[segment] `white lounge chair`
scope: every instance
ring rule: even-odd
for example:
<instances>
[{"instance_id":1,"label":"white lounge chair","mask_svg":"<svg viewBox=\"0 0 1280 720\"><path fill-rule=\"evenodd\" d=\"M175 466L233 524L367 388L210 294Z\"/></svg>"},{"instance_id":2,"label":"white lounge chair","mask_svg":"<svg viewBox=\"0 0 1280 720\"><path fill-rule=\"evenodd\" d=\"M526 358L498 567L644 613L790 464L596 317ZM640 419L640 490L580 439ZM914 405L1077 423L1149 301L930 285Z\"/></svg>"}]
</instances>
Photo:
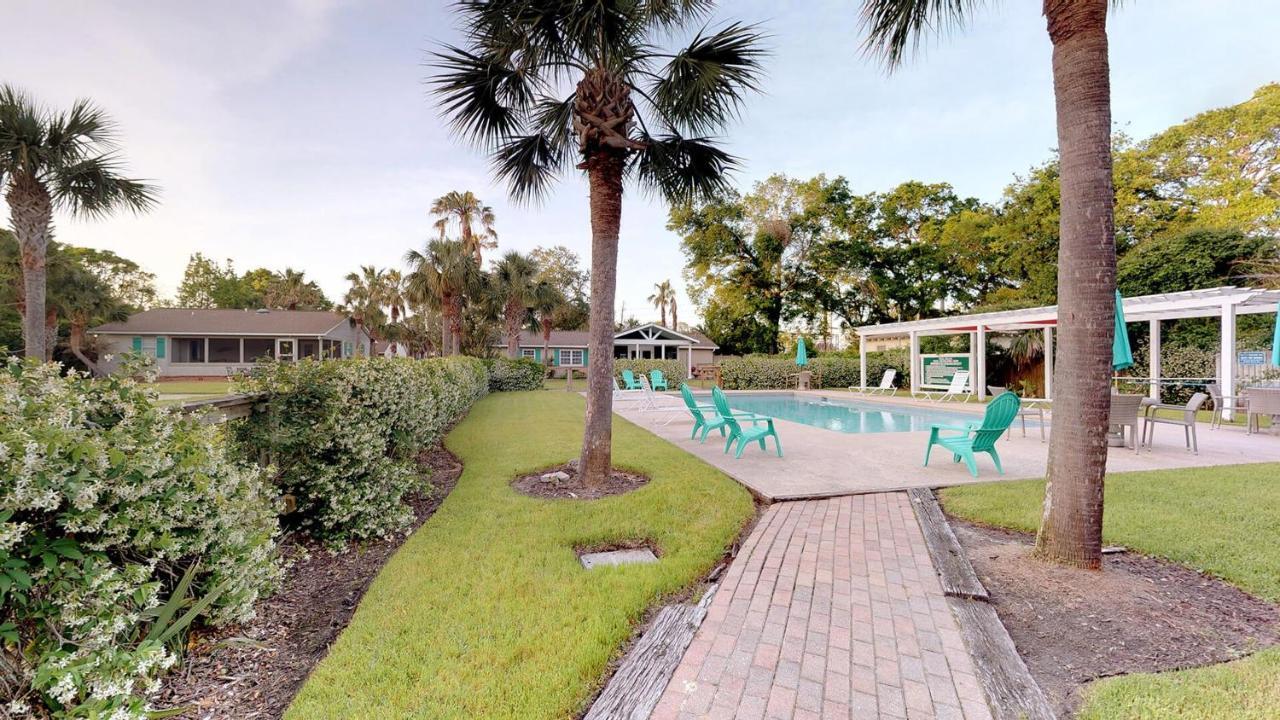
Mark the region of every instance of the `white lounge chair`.
<instances>
[{"instance_id":1,"label":"white lounge chair","mask_svg":"<svg viewBox=\"0 0 1280 720\"><path fill-rule=\"evenodd\" d=\"M661 394L653 390L651 383L646 375L641 374L637 376L641 389L641 402L637 409L641 412L667 413L668 417L663 424L669 424L678 416L687 412L686 406L682 398Z\"/></svg>"},{"instance_id":2,"label":"white lounge chair","mask_svg":"<svg viewBox=\"0 0 1280 720\"><path fill-rule=\"evenodd\" d=\"M613 381L614 385L613 396L614 401L638 401L643 399L643 390L639 389L627 390L623 389L617 377L614 377Z\"/></svg>"},{"instance_id":3,"label":"white lounge chair","mask_svg":"<svg viewBox=\"0 0 1280 720\"><path fill-rule=\"evenodd\" d=\"M896 369L890 368L884 371L881 382L878 387L865 389L865 394L892 394L895 390L893 383L896 377ZM854 386L850 386L848 391L855 392L860 392L859 388Z\"/></svg>"},{"instance_id":4,"label":"white lounge chair","mask_svg":"<svg viewBox=\"0 0 1280 720\"><path fill-rule=\"evenodd\" d=\"M969 386L970 372L965 369L954 374L946 391L937 391L917 390L912 393L913 398L921 396L934 402L943 402L964 394L966 401L973 392Z\"/></svg>"}]
</instances>

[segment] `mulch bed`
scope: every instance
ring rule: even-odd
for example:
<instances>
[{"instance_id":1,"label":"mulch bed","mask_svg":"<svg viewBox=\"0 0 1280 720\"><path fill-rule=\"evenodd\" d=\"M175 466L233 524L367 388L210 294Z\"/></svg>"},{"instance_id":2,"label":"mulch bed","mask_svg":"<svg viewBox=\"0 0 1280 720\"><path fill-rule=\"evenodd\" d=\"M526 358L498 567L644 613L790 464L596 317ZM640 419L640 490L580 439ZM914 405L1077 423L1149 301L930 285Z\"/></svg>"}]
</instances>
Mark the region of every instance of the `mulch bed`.
<instances>
[{"instance_id":1,"label":"mulch bed","mask_svg":"<svg viewBox=\"0 0 1280 720\"><path fill-rule=\"evenodd\" d=\"M408 534L363 544L335 556L311 540L286 539L280 547L290 566L279 593L259 603L256 616L249 624L193 634L183 666L164 678L152 706L159 708L188 707L187 711L175 717L191 720L280 718L314 666L325 656L331 644L346 626L365 591L388 558L408 538ZM431 491L407 498L416 515L413 531L430 517L454 487L463 468L460 462L440 445L421 454L418 461L431 470Z\"/></svg>"},{"instance_id":2,"label":"mulch bed","mask_svg":"<svg viewBox=\"0 0 1280 720\"><path fill-rule=\"evenodd\" d=\"M1031 672L1061 717L1069 717L1080 704L1080 690L1091 680L1119 674L1173 670L1227 661L1280 642L1280 608L1186 567L1132 553L1106 554L1102 573L1054 566L1030 558L1031 536L978 526L952 518L950 524L990 594L995 608Z\"/></svg>"},{"instance_id":3,"label":"mulch bed","mask_svg":"<svg viewBox=\"0 0 1280 720\"><path fill-rule=\"evenodd\" d=\"M648 483L648 477L614 468L606 482L597 487L589 487L584 484L578 473L576 460L563 465L546 469L517 478L512 482L512 486L517 492L538 498L591 500L628 493ZM568 478L544 479L544 476L554 475L563 472Z\"/></svg>"}]
</instances>

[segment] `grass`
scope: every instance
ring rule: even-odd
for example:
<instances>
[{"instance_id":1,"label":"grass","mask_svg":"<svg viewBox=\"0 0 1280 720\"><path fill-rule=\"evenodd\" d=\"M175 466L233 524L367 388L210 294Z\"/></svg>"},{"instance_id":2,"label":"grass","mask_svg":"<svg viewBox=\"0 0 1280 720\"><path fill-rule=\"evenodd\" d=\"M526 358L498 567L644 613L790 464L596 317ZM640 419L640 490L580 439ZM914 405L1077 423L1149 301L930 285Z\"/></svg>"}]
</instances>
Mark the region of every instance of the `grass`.
<instances>
[{"instance_id":1,"label":"grass","mask_svg":"<svg viewBox=\"0 0 1280 720\"><path fill-rule=\"evenodd\" d=\"M1103 538L1107 543L1124 545L1141 553L1171 560L1220 578L1271 603L1280 599L1280 485L1273 481L1280 473L1280 464L1273 463L1116 474L1107 476ZM1275 718L1280 702L1280 648L1274 648L1231 663L1168 673L1130 675L1101 681L1090 687L1078 717L1082 720L1164 718L1222 720ZM1019 481L949 488L940 493L947 512L971 521L1023 531L1034 531L1038 525L1044 489L1044 481Z\"/></svg>"},{"instance_id":2,"label":"grass","mask_svg":"<svg viewBox=\"0 0 1280 720\"><path fill-rule=\"evenodd\" d=\"M590 502L533 499L515 493L508 485L513 477L576 457L581 442L583 401L576 393L499 393L483 399L445 441L465 465L457 487L436 514L401 547L376 578L346 630L307 681L285 717L292 719L375 717L436 718L570 718L579 713L646 609L689 586L713 567L753 513L751 496L732 480L678 448L621 419L614 418L614 464L649 475L653 482L627 495ZM656 564L584 571L576 557L574 547L647 538L656 542L663 558Z\"/></svg>"}]
</instances>

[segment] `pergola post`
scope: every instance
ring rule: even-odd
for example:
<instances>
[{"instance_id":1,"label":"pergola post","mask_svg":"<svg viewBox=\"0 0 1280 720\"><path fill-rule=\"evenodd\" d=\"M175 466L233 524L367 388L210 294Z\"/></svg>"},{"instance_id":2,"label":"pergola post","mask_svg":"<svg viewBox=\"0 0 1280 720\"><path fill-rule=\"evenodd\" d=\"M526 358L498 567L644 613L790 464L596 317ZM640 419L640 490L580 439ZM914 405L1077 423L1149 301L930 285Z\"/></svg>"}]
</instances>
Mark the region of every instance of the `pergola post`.
<instances>
[{"instance_id":1,"label":"pergola post","mask_svg":"<svg viewBox=\"0 0 1280 720\"><path fill-rule=\"evenodd\" d=\"M1044 357L1045 375L1044 394L1046 399L1052 399L1053 395L1054 331L1053 326L1045 326L1044 331Z\"/></svg>"},{"instance_id":2,"label":"pergola post","mask_svg":"<svg viewBox=\"0 0 1280 720\"><path fill-rule=\"evenodd\" d=\"M970 381L973 385L979 400L985 400L987 394L986 381L987 377L986 368L986 325L978 324L974 335L975 343L973 350L976 356L975 370L970 376Z\"/></svg>"},{"instance_id":3,"label":"pergola post","mask_svg":"<svg viewBox=\"0 0 1280 720\"><path fill-rule=\"evenodd\" d=\"M865 335L859 334L860 381L860 389L864 394L867 389L867 374L868 370L867 351L867 341Z\"/></svg>"},{"instance_id":4,"label":"pergola post","mask_svg":"<svg viewBox=\"0 0 1280 720\"><path fill-rule=\"evenodd\" d=\"M1220 390L1223 396L1223 409L1222 416L1224 420L1231 421L1233 417L1234 401L1227 396L1235 395L1235 356L1236 334L1236 309L1235 304L1228 301L1223 303L1221 318L1221 352L1219 376Z\"/></svg>"},{"instance_id":5,"label":"pergola post","mask_svg":"<svg viewBox=\"0 0 1280 720\"><path fill-rule=\"evenodd\" d=\"M913 330L909 332L910 342L909 358L910 368L909 372L910 378L910 390L913 395L919 391L920 383L920 369L919 365L920 343L918 331Z\"/></svg>"},{"instance_id":6,"label":"pergola post","mask_svg":"<svg viewBox=\"0 0 1280 720\"><path fill-rule=\"evenodd\" d=\"M1161 347L1161 320L1152 318L1149 322L1149 373L1150 377L1149 392L1150 398L1158 402L1161 396L1161 385L1160 381L1162 372Z\"/></svg>"}]
</instances>

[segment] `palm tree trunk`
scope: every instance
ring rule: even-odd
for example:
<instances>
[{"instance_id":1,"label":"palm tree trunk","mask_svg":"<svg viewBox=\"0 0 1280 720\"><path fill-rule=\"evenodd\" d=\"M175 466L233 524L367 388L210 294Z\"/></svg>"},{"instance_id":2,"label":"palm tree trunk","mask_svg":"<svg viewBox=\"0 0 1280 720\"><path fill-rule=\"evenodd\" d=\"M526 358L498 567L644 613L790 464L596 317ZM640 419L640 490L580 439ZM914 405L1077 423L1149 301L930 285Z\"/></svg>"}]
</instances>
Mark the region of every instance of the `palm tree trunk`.
<instances>
[{"instance_id":1,"label":"palm tree trunk","mask_svg":"<svg viewBox=\"0 0 1280 720\"><path fill-rule=\"evenodd\" d=\"M545 366L550 366L551 362L549 351L549 343L550 337L553 327L547 318L543 318L541 323L543 340L542 351L542 361Z\"/></svg>"},{"instance_id":2,"label":"palm tree trunk","mask_svg":"<svg viewBox=\"0 0 1280 720\"><path fill-rule=\"evenodd\" d=\"M505 312L506 333L507 345L507 354L510 359L516 359L519 354L520 321L524 308L518 304L513 305L509 304Z\"/></svg>"},{"instance_id":3,"label":"palm tree trunk","mask_svg":"<svg viewBox=\"0 0 1280 720\"><path fill-rule=\"evenodd\" d=\"M1050 442L1046 492L1035 552L1043 559L1092 570L1101 566L1101 540L1113 330L1116 263L1114 234L1108 46L1106 20L1109 0L1045 0L1044 9L1053 46L1053 67L1061 173L1061 202L1058 283L1058 348L1054 379L1055 415L1070 420L1056 425Z\"/></svg>"},{"instance_id":4,"label":"palm tree trunk","mask_svg":"<svg viewBox=\"0 0 1280 720\"><path fill-rule=\"evenodd\" d=\"M25 174L15 174L12 179L12 186L6 196L11 212L11 225L19 243L23 277L24 309L22 320L25 357L45 360L49 353L45 325L46 289L47 285L46 266L47 250L52 233L52 202L47 190L35 179Z\"/></svg>"},{"instance_id":5,"label":"palm tree trunk","mask_svg":"<svg viewBox=\"0 0 1280 720\"><path fill-rule=\"evenodd\" d=\"M450 316L449 320L450 326L450 340L451 344L450 355L462 355L461 347L463 319L462 316L463 309L462 306L461 297L455 295L451 300Z\"/></svg>"},{"instance_id":6,"label":"palm tree trunk","mask_svg":"<svg viewBox=\"0 0 1280 720\"><path fill-rule=\"evenodd\" d=\"M670 302L671 322L670 328L678 332L679 331L677 309L677 302L673 294L673 296Z\"/></svg>"},{"instance_id":7,"label":"palm tree trunk","mask_svg":"<svg viewBox=\"0 0 1280 720\"><path fill-rule=\"evenodd\" d=\"M447 295L442 298L441 307L441 342L439 351L439 355L443 357L449 354L452 348L452 342L450 330L451 324L452 299Z\"/></svg>"},{"instance_id":8,"label":"palm tree trunk","mask_svg":"<svg viewBox=\"0 0 1280 720\"><path fill-rule=\"evenodd\" d=\"M664 327L667 327L666 305L664 304L660 306L661 325Z\"/></svg>"},{"instance_id":9,"label":"palm tree trunk","mask_svg":"<svg viewBox=\"0 0 1280 720\"><path fill-rule=\"evenodd\" d=\"M43 362L51 362L53 358L53 352L56 346L58 325L58 312L55 307L46 305L46 310L43 329L45 346Z\"/></svg>"},{"instance_id":10,"label":"palm tree trunk","mask_svg":"<svg viewBox=\"0 0 1280 720\"><path fill-rule=\"evenodd\" d=\"M613 323L616 283L616 268L622 204L623 157L619 153L604 151L593 155L586 162L590 188L590 208L592 232L591 277L591 300L589 322L587 402L583 442L579 466L585 485L598 486L605 482L611 470L611 434L613 358Z\"/></svg>"}]
</instances>

